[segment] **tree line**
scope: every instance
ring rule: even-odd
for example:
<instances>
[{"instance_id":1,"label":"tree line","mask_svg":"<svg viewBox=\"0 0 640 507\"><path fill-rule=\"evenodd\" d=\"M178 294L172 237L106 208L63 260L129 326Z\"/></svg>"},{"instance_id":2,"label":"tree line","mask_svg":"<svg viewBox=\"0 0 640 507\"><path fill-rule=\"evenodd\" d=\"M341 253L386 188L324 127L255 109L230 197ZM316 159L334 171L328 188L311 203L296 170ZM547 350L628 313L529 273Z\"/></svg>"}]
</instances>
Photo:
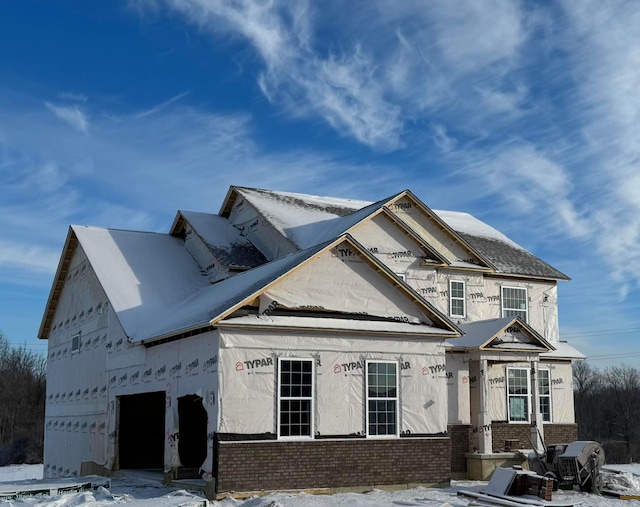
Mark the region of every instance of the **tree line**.
<instances>
[{"instance_id":1,"label":"tree line","mask_svg":"<svg viewBox=\"0 0 640 507\"><path fill-rule=\"evenodd\" d=\"M600 442L604 447L607 463L640 463L640 371L636 368L623 364L619 366L611 366L601 370L584 361L574 362L573 369L575 409L579 440L591 440Z\"/></svg>"},{"instance_id":2,"label":"tree line","mask_svg":"<svg viewBox=\"0 0 640 507\"><path fill-rule=\"evenodd\" d=\"M17 347L11 346L5 335L0 332L0 466L16 463L41 463L43 455L45 403L46 359L41 355L30 351L24 346Z\"/></svg>"}]
</instances>

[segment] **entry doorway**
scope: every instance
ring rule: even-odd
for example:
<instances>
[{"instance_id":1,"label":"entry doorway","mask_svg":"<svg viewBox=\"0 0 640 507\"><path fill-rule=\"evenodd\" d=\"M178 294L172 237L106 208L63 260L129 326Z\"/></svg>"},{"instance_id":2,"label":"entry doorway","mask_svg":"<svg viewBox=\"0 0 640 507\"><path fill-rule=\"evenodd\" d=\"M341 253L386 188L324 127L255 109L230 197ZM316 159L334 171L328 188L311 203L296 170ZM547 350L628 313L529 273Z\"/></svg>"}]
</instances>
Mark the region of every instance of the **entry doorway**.
<instances>
[{"instance_id":1,"label":"entry doorway","mask_svg":"<svg viewBox=\"0 0 640 507\"><path fill-rule=\"evenodd\" d=\"M121 469L162 469L164 464L165 422L165 391L122 396L118 397L119 407L118 446L119 464Z\"/></svg>"},{"instance_id":2,"label":"entry doorway","mask_svg":"<svg viewBox=\"0 0 640 507\"><path fill-rule=\"evenodd\" d=\"M178 449L181 464L186 469L192 469L197 472L204 462L207 454L207 413L202 402L202 397L195 395L186 395L178 399L179 434Z\"/></svg>"}]
</instances>

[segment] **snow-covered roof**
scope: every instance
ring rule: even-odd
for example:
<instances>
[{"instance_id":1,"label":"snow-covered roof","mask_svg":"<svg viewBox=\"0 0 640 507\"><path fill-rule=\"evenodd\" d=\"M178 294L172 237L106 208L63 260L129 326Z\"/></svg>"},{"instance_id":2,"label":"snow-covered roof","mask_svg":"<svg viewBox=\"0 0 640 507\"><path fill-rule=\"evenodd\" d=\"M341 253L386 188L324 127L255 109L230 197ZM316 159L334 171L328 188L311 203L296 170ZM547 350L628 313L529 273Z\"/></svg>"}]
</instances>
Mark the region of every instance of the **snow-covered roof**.
<instances>
[{"instance_id":1,"label":"snow-covered roof","mask_svg":"<svg viewBox=\"0 0 640 507\"><path fill-rule=\"evenodd\" d=\"M363 201L316 196L294 193L279 192L241 187L234 187L239 195L248 200L273 227L302 250L323 242L332 240L340 235L369 215L379 209L387 199L374 203Z\"/></svg>"},{"instance_id":2,"label":"snow-covered roof","mask_svg":"<svg viewBox=\"0 0 640 507\"><path fill-rule=\"evenodd\" d=\"M587 359L587 357L565 341L561 341L559 342L552 342L555 350L551 352L544 353L540 355L541 358L556 359L562 359L583 360Z\"/></svg>"},{"instance_id":3,"label":"snow-covered roof","mask_svg":"<svg viewBox=\"0 0 640 507\"><path fill-rule=\"evenodd\" d=\"M259 250L235 227L225 218L212 214L182 210L177 214L185 219L203 241L216 258L227 266L235 267L250 268L264 264L267 260Z\"/></svg>"},{"instance_id":4,"label":"snow-covered roof","mask_svg":"<svg viewBox=\"0 0 640 507\"><path fill-rule=\"evenodd\" d=\"M232 187L236 193L246 199L284 236L301 249L310 247L316 242L329 240L345 231L373 212L380 206L392 199L393 196L374 203L370 202L242 187ZM433 210L433 212L483 258L487 260L501 273L565 280L570 279L565 275L528 251L488 224L467 213L453 211ZM228 212L229 203L225 202L221 210L221 214Z\"/></svg>"},{"instance_id":5,"label":"snow-covered roof","mask_svg":"<svg viewBox=\"0 0 640 507\"><path fill-rule=\"evenodd\" d=\"M348 240L351 249L356 249L374 265L379 262L348 235L281 258L212 284L186 249L181 239L165 234L125 231L73 225L70 231L84 251L115 313L130 341L140 342L168 337L214 324L253 299L281 277L325 250ZM446 329L439 329L440 334L458 335L456 326L416 295L416 301L424 307L425 311L438 317ZM416 333L437 334L437 330L428 326L411 327ZM389 327L389 323L377 322L384 329L407 332L406 326ZM388 274L391 284L393 275Z\"/></svg>"},{"instance_id":6,"label":"snow-covered roof","mask_svg":"<svg viewBox=\"0 0 640 507\"><path fill-rule=\"evenodd\" d=\"M220 323L221 327L262 327L284 329L282 328L337 330L348 332L365 332L370 334L401 335L406 339L407 335L418 337L424 337L447 334L456 335L455 331L449 331L422 324L414 324L390 321L376 321L347 318L325 318L294 316L277 316L271 315L267 317L255 315L229 318Z\"/></svg>"},{"instance_id":7,"label":"snow-covered roof","mask_svg":"<svg viewBox=\"0 0 640 507\"><path fill-rule=\"evenodd\" d=\"M138 338L142 330L153 328L166 317L167 310L172 308L210 284L191 255L186 250L182 241L167 234L128 231L82 226L72 226L72 230L84 251L124 330L132 340Z\"/></svg>"},{"instance_id":8,"label":"snow-covered roof","mask_svg":"<svg viewBox=\"0 0 640 507\"><path fill-rule=\"evenodd\" d=\"M464 349L464 350L489 348L493 349L520 350L553 351L555 347L546 340L527 324L517 317L506 317L502 318L482 320L458 325L464 334L461 338L446 341L447 349ZM515 333L508 332L511 327L518 329ZM526 340L519 339L517 335L525 336ZM506 336L506 340L501 338Z\"/></svg>"}]
</instances>

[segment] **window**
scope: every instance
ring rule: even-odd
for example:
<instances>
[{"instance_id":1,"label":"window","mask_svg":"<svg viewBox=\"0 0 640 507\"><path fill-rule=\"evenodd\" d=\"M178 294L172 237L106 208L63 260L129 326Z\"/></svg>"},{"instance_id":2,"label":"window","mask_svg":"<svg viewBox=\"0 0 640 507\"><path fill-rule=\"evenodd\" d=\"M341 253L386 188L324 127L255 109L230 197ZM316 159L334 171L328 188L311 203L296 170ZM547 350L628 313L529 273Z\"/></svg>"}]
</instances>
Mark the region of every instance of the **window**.
<instances>
[{"instance_id":1,"label":"window","mask_svg":"<svg viewBox=\"0 0 640 507\"><path fill-rule=\"evenodd\" d=\"M81 344L81 333L79 332L72 336L72 345L71 349L72 353L77 352L79 352Z\"/></svg>"},{"instance_id":2,"label":"window","mask_svg":"<svg viewBox=\"0 0 640 507\"><path fill-rule=\"evenodd\" d=\"M278 437L306 437L311 438L313 434L313 421L312 417L313 405L313 359L279 359L279 384L278 393L279 397L278 426Z\"/></svg>"},{"instance_id":3,"label":"window","mask_svg":"<svg viewBox=\"0 0 640 507\"><path fill-rule=\"evenodd\" d=\"M515 316L520 317L523 321L527 322L527 311L528 305L527 290L524 288L502 287L502 316L505 317Z\"/></svg>"},{"instance_id":4,"label":"window","mask_svg":"<svg viewBox=\"0 0 640 507\"><path fill-rule=\"evenodd\" d=\"M508 416L509 422L529 422L529 370L525 368L507 368L507 400Z\"/></svg>"},{"instance_id":5,"label":"window","mask_svg":"<svg viewBox=\"0 0 640 507\"><path fill-rule=\"evenodd\" d=\"M366 392L367 396L367 436L398 436L398 386L397 363L379 361L377 362L367 362Z\"/></svg>"},{"instance_id":6,"label":"window","mask_svg":"<svg viewBox=\"0 0 640 507\"><path fill-rule=\"evenodd\" d=\"M465 283L462 281L458 281L450 280L449 286L450 302L450 315L453 317L466 317L465 308Z\"/></svg>"},{"instance_id":7,"label":"window","mask_svg":"<svg viewBox=\"0 0 640 507\"><path fill-rule=\"evenodd\" d=\"M551 422L551 388L550 371L547 369L538 369L538 386L539 398L540 412L542 416L542 420L545 422Z\"/></svg>"}]
</instances>

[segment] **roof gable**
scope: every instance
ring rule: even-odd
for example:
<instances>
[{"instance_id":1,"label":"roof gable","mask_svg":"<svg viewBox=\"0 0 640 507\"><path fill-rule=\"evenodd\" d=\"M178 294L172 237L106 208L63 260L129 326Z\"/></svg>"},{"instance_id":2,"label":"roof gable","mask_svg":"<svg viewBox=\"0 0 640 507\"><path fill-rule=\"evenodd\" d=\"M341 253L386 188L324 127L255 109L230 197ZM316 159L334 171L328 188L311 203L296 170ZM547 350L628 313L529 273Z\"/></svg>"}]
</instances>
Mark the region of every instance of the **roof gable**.
<instances>
[{"instance_id":1,"label":"roof gable","mask_svg":"<svg viewBox=\"0 0 640 507\"><path fill-rule=\"evenodd\" d=\"M320 305L317 298L306 294L289 294L289 299L285 302L283 287L295 287L295 280L312 277L315 291L323 285L323 297L328 295L326 281L319 272L315 274L311 266L321 259L326 260L327 255L354 257L379 274L389 291L394 287L402 297L405 307L413 307L413 313L422 312L424 324L442 329L441 335L458 336L460 330L434 307L424 300L407 285L400 281L382 264L352 238L346 235L331 242L289 255L205 288L167 311L164 318L145 330L144 341L159 339L204 325L214 326L242 307L250 306L259 307L264 312L274 300L274 293L283 301L283 307L288 306L293 309L306 309L310 306L317 310ZM358 300L351 308L327 308L333 313L341 311L361 316L366 315L366 304L362 307L362 300ZM346 279L332 279L336 286L356 280L360 275L355 272ZM381 317L394 321L393 315L370 315L374 317Z\"/></svg>"},{"instance_id":2,"label":"roof gable","mask_svg":"<svg viewBox=\"0 0 640 507\"><path fill-rule=\"evenodd\" d=\"M557 280L569 280L567 276L518 245L497 230L467 213L432 210L408 190L374 203L345 199L236 187L231 187L220 212L224 216L229 213L237 199L250 199L254 206L261 208L263 215L287 240L301 248L307 248L318 242L332 239L345 232L351 232L351 227L377 211L379 207L386 206L396 217L398 223L402 223L405 229L411 230L455 268L492 271L500 274ZM417 220L411 218L409 211L416 215Z\"/></svg>"},{"instance_id":3,"label":"roof gable","mask_svg":"<svg viewBox=\"0 0 640 507\"><path fill-rule=\"evenodd\" d=\"M504 317L506 318L484 320L460 325L460 329L466 334L461 338L448 344L453 349L457 349L506 352L534 352L545 353L554 351L555 347L545 339L530 326L518 317Z\"/></svg>"},{"instance_id":4,"label":"roof gable","mask_svg":"<svg viewBox=\"0 0 640 507\"><path fill-rule=\"evenodd\" d=\"M493 266L482 254L478 252L432 210L416 197L408 189L387 202L388 209L395 214L400 222L404 223L418 234L452 265L461 268L493 268Z\"/></svg>"}]
</instances>

